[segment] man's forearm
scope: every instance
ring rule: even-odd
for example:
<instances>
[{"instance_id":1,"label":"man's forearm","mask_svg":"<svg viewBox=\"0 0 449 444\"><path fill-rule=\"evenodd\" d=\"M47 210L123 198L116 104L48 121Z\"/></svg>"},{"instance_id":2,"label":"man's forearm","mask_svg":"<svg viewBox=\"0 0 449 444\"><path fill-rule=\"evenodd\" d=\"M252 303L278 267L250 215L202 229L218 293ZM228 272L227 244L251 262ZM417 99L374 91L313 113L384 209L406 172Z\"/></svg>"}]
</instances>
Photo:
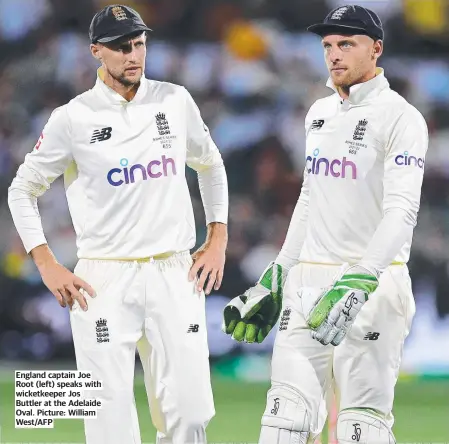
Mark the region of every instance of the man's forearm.
<instances>
[{"instance_id":1,"label":"man's forearm","mask_svg":"<svg viewBox=\"0 0 449 444\"><path fill-rule=\"evenodd\" d=\"M208 245L215 244L220 246L226 249L228 240L228 232L227 225L219 222L212 222L207 225L207 232L205 244Z\"/></svg>"},{"instance_id":2,"label":"man's forearm","mask_svg":"<svg viewBox=\"0 0 449 444\"><path fill-rule=\"evenodd\" d=\"M308 215L308 201L307 196L301 195L294 210L293 214L283 246L276 259L275 262L288 270L298 262L306 234Z\"/></svg>"},{"instance_id":3,"label":"man's forearm","mask_svg":"<svg viewBox=\"0 0 449 444\"><path fill-rule=\"evenodd\" d=\"M37 201L38 196L42 195L46 188L44 180L33 170L24 164L19 167L17 174L8 190L8 203L15 227L24 245L26 252L29 253L33 248L47 243L44 233L38 208Z\"/></svg>"},{"instance_id":4,"label":"man's forearm","mask_svg":"<svg viewBox=\"0 0 449 444\"><path fill-rule=\"evenodd\" d=\"M198 176L199 186L206 217L206 224L208 225L215 222L221 222L222 224L226 224L228 220L228 211L229 203L227 178L225 169L223 164L218 164L206 169L198 172Z\"/></svg>"},{"instance_id":5,"label":"man's forearm","mask_svg":"<svg viewBox=\"0 0 449 444\"><path fill-rule=\"evenodd\" d=\"M53 263L58 262L47 244L43 244L33 248L30 252L30 254L33 259L35 263L37 268L40 270L47 265Z\"/></svg>"},{"instance_id":6,"label":"man's forearm","mask_svg":"<svg viewBox=\"0 0 449 444\"><path fill-rule=\"evenodd\" d=\"M411 238L412 232L415 225L415 219L403 210L398 208L389 211L385 214L369 244L366 253L359 264L380 274L392 263L406 241Z\"/></svg>"}]
</instances>

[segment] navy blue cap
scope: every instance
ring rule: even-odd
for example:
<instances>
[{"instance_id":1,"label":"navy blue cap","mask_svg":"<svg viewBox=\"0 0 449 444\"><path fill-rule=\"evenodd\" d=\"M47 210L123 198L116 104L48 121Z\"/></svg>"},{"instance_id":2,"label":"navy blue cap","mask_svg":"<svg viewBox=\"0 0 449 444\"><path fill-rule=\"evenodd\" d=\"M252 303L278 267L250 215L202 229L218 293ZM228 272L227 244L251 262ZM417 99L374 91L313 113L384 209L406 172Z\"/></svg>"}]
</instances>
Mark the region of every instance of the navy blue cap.
<instances>
[{"instance_id":1,"label":"navy blue cap","mask_svg":"<svg viewBox=\"0 0 449 444\"><path fill-rule=\"evenodd\" d=\"M103 43L110 42L127 35L139 32L151 31L151 29L146 26L138 12L128 6L120 5L109 5L97 13L92 20L89 31L89 36L92 43Z\"/></svg>"},{"instance_id":2,"label":"navy blue cap","mask_svg":"<svg viewBox=\"0 0 449 444\"><path fill-rule=\"evenodd\" d=\"M316 34L322 37L326 35L342 33L343 34L364 34L376 40L384 40L384 33L381 21L377 14L366 8L356 5L348 5L339 7L331 11L326 17L323 22L309 26L307 30Z\"/></svg>"}]
</instances>

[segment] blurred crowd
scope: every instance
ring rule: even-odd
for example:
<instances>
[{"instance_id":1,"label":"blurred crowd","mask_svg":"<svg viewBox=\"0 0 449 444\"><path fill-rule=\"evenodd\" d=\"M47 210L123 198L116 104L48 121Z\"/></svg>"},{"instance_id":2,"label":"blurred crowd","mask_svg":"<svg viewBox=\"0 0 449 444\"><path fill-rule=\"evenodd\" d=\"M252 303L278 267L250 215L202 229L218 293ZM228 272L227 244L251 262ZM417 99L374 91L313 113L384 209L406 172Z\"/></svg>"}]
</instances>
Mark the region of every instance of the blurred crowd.
<instances>
[{"instance_id":1,"label":"blurred crowd","mask_svg":"<svg viewBox=\"0 0 449 444\"><path fill-rule=\"evenodd\" d=\"M268 262L274 258L282 245L301 186L304 163L304 117L311 103L331 92L325 86L327 75L320 39L304 31L308 25L320 20L334 7L350 3L344 0L125 0L121 3L136 8L153 31L148 41L146 77L182 84L192 93L223 156L227 169L230 191L229 245L224 283L218 294L228 298L237 295L255 282ZM13 225L6 202L7 189L26 153L33 148L52 110L95 85L97 64L89 50L88 29L93 13L111 2L99 0L39 0L0 0L0 353L0 358L45 358L71 355L70 334L66 312L62 311L40 281L40 276L24 250ZM358 4L374 9L383 21L386 34L384 54L380 62L392 87L420 110L427 120L430 136L419 222L415 232L410 267L419 298L421 293L435 297L436 320L449 319L449 299L446 290L449 286L449 127L449 2L445 0L359 0ZM59 260L72 269L76 262L75 240L61 179L38 201L43 224L51 248ZM197 222L198 245L203 241L205 233L203 210L195 175L187 171Z\"/></svg>"}]
</instances>

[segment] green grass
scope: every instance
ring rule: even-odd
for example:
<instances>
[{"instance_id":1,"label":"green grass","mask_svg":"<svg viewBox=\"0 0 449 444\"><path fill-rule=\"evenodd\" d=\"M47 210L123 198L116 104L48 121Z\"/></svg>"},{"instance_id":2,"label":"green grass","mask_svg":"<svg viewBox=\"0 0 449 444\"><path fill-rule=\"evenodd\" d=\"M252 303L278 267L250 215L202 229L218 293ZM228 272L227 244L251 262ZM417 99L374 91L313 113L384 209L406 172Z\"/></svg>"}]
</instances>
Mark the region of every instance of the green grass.
<instances>
[{"instance_id":1,"label":"green grass","mask_svg":"<svg viewBox=\"0 0 449 444\"><path fill-rule=\"evenodd\" d=\"M394 411L396 420L395 433L398 443L404 442L449 443L449 381L416 381L400 382L397 387ZM208 427L208 439L210 443L226 442L241 443L256 443L258 438L260 419L265 403L265 397L268 384L250 384L215 378L213 382L216 407L216 415ZM84 442L82 420L56 420L54 429L14 429L14 394L12 379L0 382L1 443L43 443ZM136 400L139 412L142 438L144 442L151 443L155 441L155 431L150 422L145 392L141 379L139 377L136 381Z\"/></svg>"}]
</instances>

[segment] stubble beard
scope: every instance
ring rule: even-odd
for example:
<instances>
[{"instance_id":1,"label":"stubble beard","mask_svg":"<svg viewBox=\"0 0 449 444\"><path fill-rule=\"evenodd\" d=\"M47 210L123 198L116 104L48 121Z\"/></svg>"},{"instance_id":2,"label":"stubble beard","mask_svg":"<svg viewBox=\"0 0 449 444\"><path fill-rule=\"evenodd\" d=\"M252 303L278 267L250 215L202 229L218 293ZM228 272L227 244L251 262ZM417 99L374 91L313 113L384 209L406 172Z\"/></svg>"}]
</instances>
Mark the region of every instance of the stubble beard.
<instances>
[{"instance_id":1,"label":"stubble beard","mask_svg":"<svg viewBox=\"0 0 449 444\"><path fill-rule=\"evenodd\" d=\"M120 74L122 75L117 76L112 73L110 73L114 80L121 84L123 86L127 88L135 86L139 84L141 79L140 78L135 80L130 80L126 78L125 73Z\"/></svg>"}]
</instances>

